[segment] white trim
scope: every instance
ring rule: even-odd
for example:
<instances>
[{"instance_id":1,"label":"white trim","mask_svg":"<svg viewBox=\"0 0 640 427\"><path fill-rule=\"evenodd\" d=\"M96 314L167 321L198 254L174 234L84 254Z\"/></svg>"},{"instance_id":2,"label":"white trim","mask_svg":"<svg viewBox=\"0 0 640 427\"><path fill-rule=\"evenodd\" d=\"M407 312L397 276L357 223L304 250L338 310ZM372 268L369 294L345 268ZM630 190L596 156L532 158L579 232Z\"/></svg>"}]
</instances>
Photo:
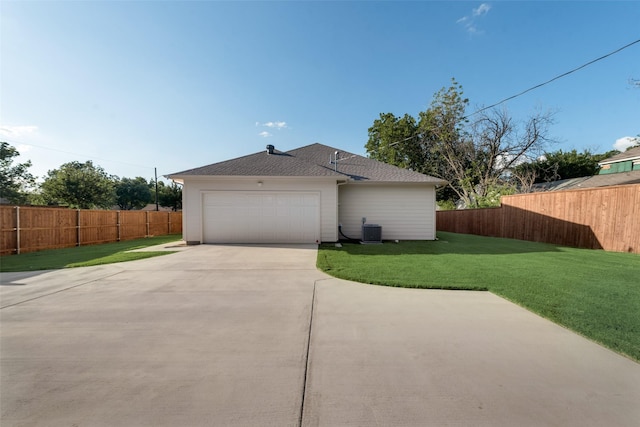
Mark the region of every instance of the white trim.
<instances>
[{"instance_id":1,"label":"white trim","mask_svg":"<svg viewBox=\"0 0 640 427\"><path fill-rule=\"evenodd\" d=\"M620 163L629 161L633 161L640 160L640 156L631 156L633 157L621 158L616 160L610 161L599 162L598 164L602 166L603 165L609 164Z\"/></svg>"},{"instance_id":2,"label":"white trim","mask_svg":"<svg viewBox=\"0 0 640 427\"><path fill-rule=\"evenodd\" d=\"M203 236L202 225L202 200L201 191L287 191L320 192L320 241L327 242L334 242L338 240L337 223L338 219L336 211L337 187L335 180L313 180L281 179L271 179L267 177L260 177L260 179L255 178L243 179L227 179L223 180L213 179L203 179L186 180L183 190L183 239L190 242L202 241ZM258 187L258 181L262 181L263 185Z\"/></svg>"}]
</instances>

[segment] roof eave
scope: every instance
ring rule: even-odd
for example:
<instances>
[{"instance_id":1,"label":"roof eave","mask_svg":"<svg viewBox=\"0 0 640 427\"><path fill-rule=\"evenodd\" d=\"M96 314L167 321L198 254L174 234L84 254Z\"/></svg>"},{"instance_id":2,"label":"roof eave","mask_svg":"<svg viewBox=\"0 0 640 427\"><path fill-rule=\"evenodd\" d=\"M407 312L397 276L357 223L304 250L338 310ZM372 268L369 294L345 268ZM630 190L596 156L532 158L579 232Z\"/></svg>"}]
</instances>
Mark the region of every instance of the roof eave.
<instances>
[{"instance_id":1,"label":"roof eave","mask_svg":"<svg viewBox=\"0 0 640 427\"><path fill-rule=\"evenodd\" d=\"M449 182L441 180L435 181L397 181L373 180L357 180L349 179L347 184L366 185L382 185L380 184L389 185L432 185L437 187L447 185Z\"/></svg>"},{"instance_id":2,"label":"roof eave","mask_svg":"<svg viewBox=\"0 0 640 427\"><path fill-rule=\"evenodd\" d=\"M299 176L288 176L266 175L185 175L173 174L171 175L165 175L168 179L185 181L185 179L206 180L214 179L227 180L233 180L244 179L248 180L253 179L271 179L286 180L293 179L300 180L298 179L307 180L331 180L336 181L345 179L344 177L336 175Z\"/></svg>"},{"instance_id":3,"label":"roof eave","mask_svg":"<svg viewBox=\"0 0 640 427\"><path fill-rule=\"evenodd\" d=\"M632 157L624 158L616 160L610 161L606 161L600 162L597 164L601 166L604 165L618 163L630 161L640 160L640 156L634 156Z\"/></svg>"}]
</instances>

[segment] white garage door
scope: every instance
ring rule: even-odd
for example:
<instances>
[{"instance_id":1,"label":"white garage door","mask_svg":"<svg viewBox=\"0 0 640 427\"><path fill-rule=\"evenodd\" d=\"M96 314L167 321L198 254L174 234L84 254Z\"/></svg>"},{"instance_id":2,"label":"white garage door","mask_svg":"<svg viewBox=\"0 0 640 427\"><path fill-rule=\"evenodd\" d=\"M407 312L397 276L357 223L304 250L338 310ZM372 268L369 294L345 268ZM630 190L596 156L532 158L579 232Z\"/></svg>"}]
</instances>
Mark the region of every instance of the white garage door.
<instances>
[{"instance_id":1,"label":"white garage door","mask_svg":"<svg viewBox=\"0 0 640 427\"><path fill-rule=\"evenodd\" d=\"M320 237L320 202L318 193L296 192L255 192L233 191L214 191L203 193L203 243L317 243Z\"/></svg>"}]
</instances>

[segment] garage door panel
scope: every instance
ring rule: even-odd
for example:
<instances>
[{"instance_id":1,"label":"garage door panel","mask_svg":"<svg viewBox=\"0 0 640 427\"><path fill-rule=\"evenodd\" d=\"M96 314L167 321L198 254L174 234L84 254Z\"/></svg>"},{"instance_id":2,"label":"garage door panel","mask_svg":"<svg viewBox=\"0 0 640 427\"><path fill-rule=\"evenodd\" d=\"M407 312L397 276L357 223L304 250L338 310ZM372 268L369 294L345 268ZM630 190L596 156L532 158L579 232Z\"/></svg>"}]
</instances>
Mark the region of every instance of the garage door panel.
<instances>
[{"instance_id":1,"label":"garage door panel","mask_svg":"<svg viewBox=\"0 0 640 427\"><path fill-rule=\"evenodd\" d=\"M319 241L320 229L320 193L292 192L249 192L214 191L203 193L203 243L314 243Z\"/></svg>"}]
</instances>

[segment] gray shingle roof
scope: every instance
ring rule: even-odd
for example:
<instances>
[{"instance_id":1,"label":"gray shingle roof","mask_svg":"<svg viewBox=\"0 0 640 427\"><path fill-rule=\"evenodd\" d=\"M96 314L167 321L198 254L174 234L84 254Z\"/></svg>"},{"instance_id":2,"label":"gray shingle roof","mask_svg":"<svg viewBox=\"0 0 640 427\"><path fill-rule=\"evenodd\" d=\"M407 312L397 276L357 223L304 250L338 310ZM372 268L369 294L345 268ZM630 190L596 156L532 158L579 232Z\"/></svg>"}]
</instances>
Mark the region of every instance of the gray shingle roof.
<instances>
[{"instance_id":1,"label":"gray shingle roof","mask_svg":"<svg viewBox=\"0 0 640 427\"><path fill-rule=\"evenodd\" d=\"M619 185L634 184L640 183L640 171L632 171L628 172L616 173L561 180L551 182L535 184L532 187L532 192L549 191L571 190Z\"/></svg>"},{"instance_id":2,"label":"gray shingle roof","mask_svg":"<svg viewBox=\"0 0 640 427\"><path fill-rule=\"evenodd\" d=\"M300 158L276 150L273 154L268 154L264 151L241 157L188 170L172 174L169 176L292 176L340 176L331 169L310 163Z\"/></svg>"},{"instance_id":3,"label":"gray shingle roof","mask_svg":"<svg viewBox=\"0 0 640 427\"><path fill-rule=\"evenodd\" d=\"M263 151L246 156L205 166L171 174L171 178L191 176L271 176L294 177L334 177L338 179L345 178L356 181L365 182L414 182L444 184L444 180L391 165L321 144L315 143L310 145L285 152L275 151L273 155ZM329 162L335 157L335 151L339 151L337 164Z\"/></svg>"},{"instance_id":4,"label":"gray shingle roof","mask_svg":"<svg viewBox=\"0 0 640 427\"><path fill-rule=\"evenodd\" d=\"M640 159L640 146L639 146L627 150L627 151L618 154L606 159L602 160L599 164L600 165L612 163L634 159Z\"/></svg>"}]
</instances>

